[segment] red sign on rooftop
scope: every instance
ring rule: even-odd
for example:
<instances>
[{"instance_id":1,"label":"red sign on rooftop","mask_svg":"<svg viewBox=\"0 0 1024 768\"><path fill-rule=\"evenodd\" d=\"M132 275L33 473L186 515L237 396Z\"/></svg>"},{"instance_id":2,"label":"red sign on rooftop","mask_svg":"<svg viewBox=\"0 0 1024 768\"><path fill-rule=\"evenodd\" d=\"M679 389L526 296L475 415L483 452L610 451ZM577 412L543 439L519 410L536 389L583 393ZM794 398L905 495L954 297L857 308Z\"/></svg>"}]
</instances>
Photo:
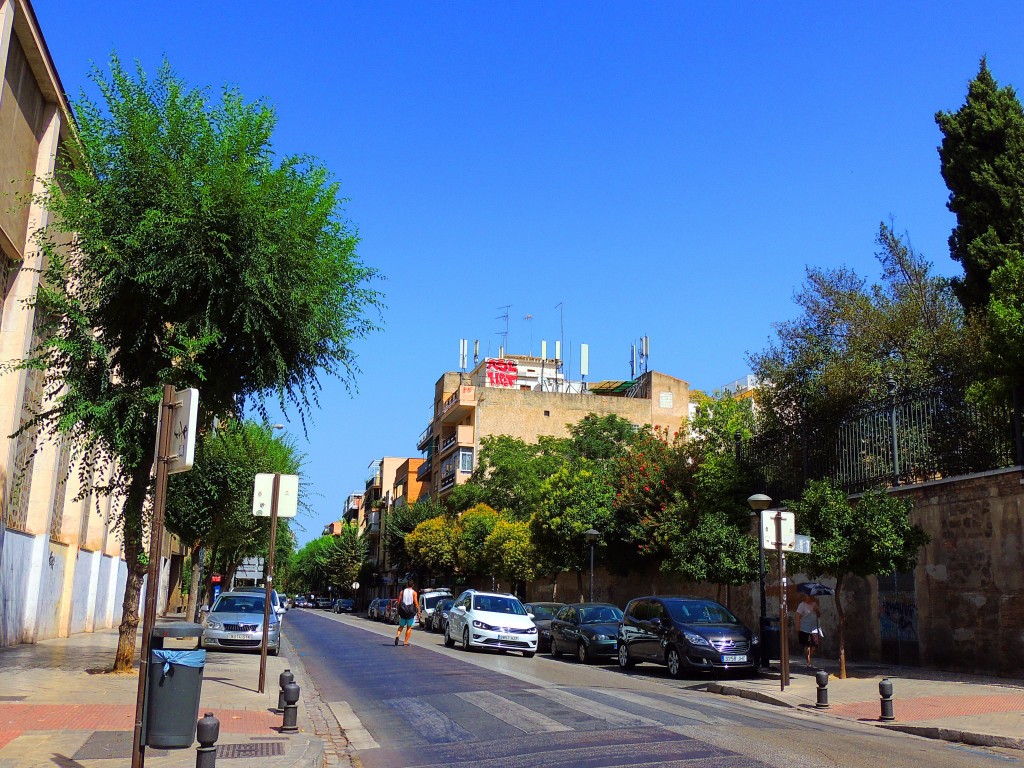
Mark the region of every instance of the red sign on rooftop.
<instances>
[{"instance_id":1,"label":"red sign on rooftop","mask_svg":"<svg viewBox=\"0 0 1024 768\"><path fill-rule=\"evenodd\" d=\"M486 371L488 386L495 387L516 388L518 379L518 364L515 360L499 359L488 359L486 362Z\"/></svg>"}]
</instances>

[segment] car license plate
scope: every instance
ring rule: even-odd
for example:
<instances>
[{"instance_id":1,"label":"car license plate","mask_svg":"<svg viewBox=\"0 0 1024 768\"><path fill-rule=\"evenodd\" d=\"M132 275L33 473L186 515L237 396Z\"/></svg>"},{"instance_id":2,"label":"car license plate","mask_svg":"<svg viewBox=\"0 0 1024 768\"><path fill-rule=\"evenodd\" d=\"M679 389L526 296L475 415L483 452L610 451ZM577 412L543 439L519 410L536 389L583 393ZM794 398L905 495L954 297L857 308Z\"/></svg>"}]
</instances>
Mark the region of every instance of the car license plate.
<instances>
[{"instance_id":1,"label":"car license plate","mask_svg":"<svg viewBox=\"0 0 1024 768\"><path fill-rule=\"evenodd\" d=\"M254 639L249 634L243 633L228 633L228 639L241 640L247 640Z\"/></svg>"},{"instance_id":2,"label":"car license plate","mask_svg":"<svg viewBox=\"0 0 1024 768\"><path fill-rule=\"evenodd\" d=\"M519 638L513 635L499 635L498 637L499 641L515 641Z\"/></svg>"},{"instance_id":3,"label":"car license plate","mask_svg":"<svg viewBox=\"0 0 1024 768\"><path fill-rule=\"evenodd\" d=\"M722 658L722 663L747 663L747 655L724 655Z\"/></svg>"}]
</instances>

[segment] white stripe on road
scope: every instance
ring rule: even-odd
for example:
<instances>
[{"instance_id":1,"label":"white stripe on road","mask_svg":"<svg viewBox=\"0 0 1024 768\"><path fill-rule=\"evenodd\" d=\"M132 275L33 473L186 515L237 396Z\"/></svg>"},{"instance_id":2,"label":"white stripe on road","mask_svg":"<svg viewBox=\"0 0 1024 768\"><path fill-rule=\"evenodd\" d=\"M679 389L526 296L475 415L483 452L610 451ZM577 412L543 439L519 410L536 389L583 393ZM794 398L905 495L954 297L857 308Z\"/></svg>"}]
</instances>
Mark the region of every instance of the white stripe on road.
<instances>
[{"instance_id":1,"label":"white stripe on road","mask_svg":"<svg viewBox=\"0 0 1024 768\"><path fill-rule=\"evenodd\" d=\"M630 691L607 689L599 689L600 693L662 712L688 719L696 720L707 724L718 725L728 722L724 719L707 715L698 710L671 703L666 701Z\"/></svg>"},{"instance_id":2,"label":"white stripe on road","mask_svg":"<svg viewBox=\"0 0 1024 768\"><path fill-rule=\"evenodd\" d=\"M328 705L353 748L359 751L380 748L378 744L364 727L358 717L347 702L329 702Z\"/></svg>"},{"instance_id":3,"label":"white stripe on road","mask_svg":"<svg viewBox=\"0 0 1024 768\"><path fill-rule=\"evenodd\" d=\"M555 720L515 702L488 691L457 693L458 697L480 708L489 714L526 733L561 732L573 730L568 726L564 725Z\"/></svg>"},{"instance_id":4,"label":"white stripe on road","mask_svg":"<svg viewBox=\"0 0 1024 768\"><path fill-rule=\"evenodd\" d=\"M444 713L422 700L409 698L386 701L385 704L393 709L422 737L430 743L452 743L463 740L475 740L475 736L461 727Z\"/></svg>"},{"instance_id":5,"label":"white stripe on road","mask_svg":"<svg viewBox=\"0 0 1024 768\"><path fill-rule=\"evenodd\" d=\"M590 699L573 694L563 689L551 688L529 689L529 692L548 699L568 708L573 709L614 725L626 727L647 726L662 726L661 722L648 718L623 712Z\"/></svg>"}]
</instances>

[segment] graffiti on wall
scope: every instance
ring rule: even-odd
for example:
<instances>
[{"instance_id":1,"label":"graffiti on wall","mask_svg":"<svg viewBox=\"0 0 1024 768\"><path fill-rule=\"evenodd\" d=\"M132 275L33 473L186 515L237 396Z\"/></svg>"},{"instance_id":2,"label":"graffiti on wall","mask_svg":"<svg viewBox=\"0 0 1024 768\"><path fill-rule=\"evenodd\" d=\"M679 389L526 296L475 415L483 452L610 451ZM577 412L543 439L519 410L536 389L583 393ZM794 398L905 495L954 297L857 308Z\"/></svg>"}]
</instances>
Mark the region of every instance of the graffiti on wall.
<instances>
[{"instance_id":1,"label":"graffiti on wall","mask_svg":"<svg viewBox=\"0 0 1024 768\"><path fill-rule=\"evenodd\" d=\"M518 364L516 360L498 359L491 358L486 360L486 371L488 386L495 387L516 388L518 381Z\"/></svg>"},{"instance_id":2,"label":"graffiti on wall","mask_svg":"<svg viewBox=\"0 0 1024 768\"><path fill-rule=\"evenodd\" d=\"M880 631L882 640L910 641L918 641L918 613L915 595L911 593L892 592L892 593L881 592L879 596L880 616Z\"/></svg>"}]
</instances>

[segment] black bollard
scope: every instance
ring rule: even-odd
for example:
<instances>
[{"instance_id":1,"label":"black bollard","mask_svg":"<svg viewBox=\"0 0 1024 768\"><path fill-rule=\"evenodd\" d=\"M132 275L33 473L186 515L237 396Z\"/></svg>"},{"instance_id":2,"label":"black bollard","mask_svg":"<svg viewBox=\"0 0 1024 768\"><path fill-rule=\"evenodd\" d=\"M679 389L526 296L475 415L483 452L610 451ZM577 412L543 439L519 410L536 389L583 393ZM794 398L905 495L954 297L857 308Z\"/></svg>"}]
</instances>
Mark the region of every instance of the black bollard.
<instances>
[{"instance_id":1,"label":"black bollard","mask_svg":"<svg viewBox=\"0 0 1024 768\"><path fill-rule=\"evenodd\" d=\"M196 737L200 745L197 749L195 768L216 768L216 748L215 743L219 736L219 721L212 712L208 712L197 722Z\"/></svg>"},{"instance_id":2,"label":"black bollard","mask_svg":"<svg viewBox=\"0 0 1024 768\"><path fill-rule=\"evenodd\" d=\"M829 675L827 671L821 670L817 670L816 675L817 691L816 708L822 709L826 709L830 707L828 699L828 685Z\"/></svg>"},{"instance_id":3,"label":"black bollard","mask_svg":"<svg viewBox=\"0 0 1024 768\"><path fill-rule=\"evenodd\" d=\"M879 682L879 691L881 699L881 708L880 721L891 721L895 720L893 698L893 686L890 679L886 678Z\"/></svg>"},{"instance_id":4,"label":"black bollard","mask_svg":"<svg viewBox=\"0 0 1024 768\"><path fill-rule=\"evenodd\" d=\"M298 685L293 682L285 684L283 693L285 704L283 712L283 720L281 732L292 733L298 731L297 720L297 705L300 695L300 689Z\"/></svg>"},{"instance_id":5,"label":"black bollard","mask_svg":"<svg viewBox=\"0 0 1024 768\"><path fill-rule=\"evenodd\" d=\"M285 706L284 693L284 687L289 683L294 682L294 676L290 669L286 669L279 675L279 684L280 688L278 701L277 710L283 712Z\"/></svg>"}]
</instances>

